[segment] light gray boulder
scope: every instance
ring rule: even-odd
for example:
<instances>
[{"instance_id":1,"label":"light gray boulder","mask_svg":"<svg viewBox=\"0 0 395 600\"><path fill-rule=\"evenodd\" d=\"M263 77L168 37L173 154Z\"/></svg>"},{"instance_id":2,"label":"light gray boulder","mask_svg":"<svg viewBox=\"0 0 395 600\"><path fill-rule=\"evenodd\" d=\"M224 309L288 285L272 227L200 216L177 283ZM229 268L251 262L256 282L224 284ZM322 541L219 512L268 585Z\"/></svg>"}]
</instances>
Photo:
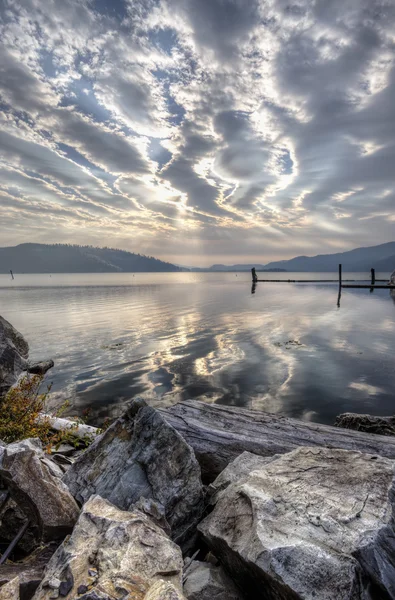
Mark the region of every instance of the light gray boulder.
<instances>
[{"instance_id":1,"label":"light gray boulder","mask_svg":"<svg viewBox=\"0 0 395 600\"><path fill-rule=\"evenodd\" d=\"M161 600L182 600L182 570L183 564L181 551L178 546L171 541L161 528L157 526L145 515L139 511L122 511L98 496L94 496L85 504L71 536L65 540L55 553L48 564L42 581L34 596L34 600L48 600L58 595L70 600L75 598L123 600L127 598Z\"/></svg>"},{"instance_id":2,"label":"light gray boulder","mask_svg":"<svg viewBox=\"0 0 395 600\"><path fill-rule=\"evenodd\" d=\"M395 416L383 417L366 414L348 413L343 413L336 417L334 425L337 427L359 431L387 436L395 436Z\"/></svg>"},{"instance_id":3,"label":"light gray boulder","mask_svg":"<svg viewBox=\"0 0 395 600\"><path fill-rule=\"evenodd\" d=\"M170 526L173 539L181 544L189 535L202 516L204 501L200 468L192 449L172 426L168 425L157 411L137 398L128 411L100 436L93 443L73 464L64 476L63 480L79 503L84 503L93 495L98 494L119 508L127 510L142 497L153 500L163 507L166 519Z\"/></svg>"},{"instance_id":4,"label":"light gray boulder","mask_svg":"<svg viewBox=\"0 0 395 600\"><path fill-rule=\"evenodd\" d=\"M394 461L377 456L336 449L303 447L270 461L251 456L246 472L219 492L214 511L198 526L203 538L229 572L238 582L249 598L308 600L371 600L395 598L395 538L393 509L394 497Z\"/></svg>"},{"instance_id":5,"label":"light gray boulder","mask_svg":"<svg viewBox=\"0 0 395 600\"><path fill-rule=\"evenodd\" d=\"M0 447L0 477L8 488L12 498L27 517L37 527L37 537L46 541L61 539L71 531L79 515L79 510L78 506L65 485L56 474L58 467L44 456L39 440L24 440L19 442Z\"/></svg>"},{"instance_id":6,"label":"light gray boulder","mask_svg":"<svg viewBox=\"0 0 395 600\"><path fill-rule=\"evenodd\" d=\"M10 323L0 316L0 398L6 393L11 386L15 384L20 374L27 369L28 364L27 360L29 351L29 347L27 342L19 331L16 330Z\"/></svg>"},{"instance_id":7,"label":"light gray boulder","mask_svg":"<svg viewBox=\"0 0 395 600\"><path fill-rule=\"evenodd\" d=\"M192 561L188 567L187 572L184 577L184 594L188 600L243 600L243 597L231 579L220 566L216 566L208 562Z\"/></svg>"}]
</instances>

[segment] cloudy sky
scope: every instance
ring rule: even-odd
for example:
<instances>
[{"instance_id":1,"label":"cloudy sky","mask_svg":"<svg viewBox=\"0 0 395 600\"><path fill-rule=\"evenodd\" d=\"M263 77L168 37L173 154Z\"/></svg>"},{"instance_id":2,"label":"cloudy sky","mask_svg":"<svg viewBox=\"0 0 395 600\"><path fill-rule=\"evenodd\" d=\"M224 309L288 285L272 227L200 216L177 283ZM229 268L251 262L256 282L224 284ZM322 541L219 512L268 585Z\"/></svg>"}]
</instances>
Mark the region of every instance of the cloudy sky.
<instances>
[{"instance_id":1,"label":"cloudy sky","mask_svg":"<svg viewBox=\"0 0 395 600\"><path fill-rule=\"evenodd\" d=\"M395 0L2 0L0 20L0 246L26 242L70 242L123 248L153 255L184 265L261 261L343 250L395 240Z\"/></svg>"}]
</instances>

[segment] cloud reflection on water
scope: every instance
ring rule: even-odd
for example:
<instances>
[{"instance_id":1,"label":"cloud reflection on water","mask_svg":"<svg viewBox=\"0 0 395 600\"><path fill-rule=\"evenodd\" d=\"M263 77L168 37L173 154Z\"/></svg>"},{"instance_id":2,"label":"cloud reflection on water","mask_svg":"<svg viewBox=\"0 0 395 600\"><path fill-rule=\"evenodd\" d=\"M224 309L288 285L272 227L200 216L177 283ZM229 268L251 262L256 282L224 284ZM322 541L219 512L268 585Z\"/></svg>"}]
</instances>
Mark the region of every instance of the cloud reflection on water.
<instances>
[{"instance_id":1,"label":"cloud reflection on water","mask_svg":"<svg viewBox=\"0 0 395 600\"><path fill-rule=\"evenodd\" d=\"M248 273L235 278L234 274L188 274L140 274L134 278L129 274L94 276L56 276L55 287L50 287L38 274L33 281L19 275L19 287L7 285L0 279L0 302L3 314L21 330L29 340L32 359L53 356L56 366L52 373L54 403L69 396L79 412L92 406L92 419L116 415L130 398L138 393L155 405L167 405L189 398L266 410L308 420L331 423L339 412L346 410L384 414L393 414L393 392L395 381L393 334L395 326L395 310L386 289L374 294L344 291L340 310L336 306L337 290L332 286L280 284L259 284L255 294L251 296Z\"/></svg>"}]
</instances>

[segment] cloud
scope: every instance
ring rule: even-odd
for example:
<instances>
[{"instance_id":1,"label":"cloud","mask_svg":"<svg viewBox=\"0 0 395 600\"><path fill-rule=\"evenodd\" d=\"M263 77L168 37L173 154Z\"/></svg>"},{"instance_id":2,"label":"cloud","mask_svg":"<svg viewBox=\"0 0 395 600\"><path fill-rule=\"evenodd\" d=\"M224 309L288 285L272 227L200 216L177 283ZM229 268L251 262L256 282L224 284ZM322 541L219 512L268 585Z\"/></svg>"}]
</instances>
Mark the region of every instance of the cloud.
<instances>
[{"instance_id":1,"label":"cloud","mask_svg":"<svg viewBox=\"0 0 395 600\"><path fill-rule=\"evenodd\" d=\"M0 235L4 244L28 241L84 240L149 252L177 262L187 253L189 263L234 262L282 258L298 253L316 253L392 240L395 190L395 62L394 47L395 4L386 0L294 0L137 0L94 0L85 3L74 0L8 0L0 14L1 59L0 64Z\"/></svg>"}]
</instances>

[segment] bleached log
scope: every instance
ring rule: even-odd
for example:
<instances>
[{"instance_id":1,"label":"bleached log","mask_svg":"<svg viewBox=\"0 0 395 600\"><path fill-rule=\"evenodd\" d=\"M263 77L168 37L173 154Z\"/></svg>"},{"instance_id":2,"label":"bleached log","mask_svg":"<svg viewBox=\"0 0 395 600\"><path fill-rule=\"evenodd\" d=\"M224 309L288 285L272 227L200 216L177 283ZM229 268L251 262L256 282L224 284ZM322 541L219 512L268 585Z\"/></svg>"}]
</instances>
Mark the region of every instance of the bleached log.
<instances>
[{"instance_id":1,"label":"bleached log","mask_svg":"<svg viewBox=\"0 0 395 600\"><path fill-rule=\"evenodd\" d=\"M300 446L318 446L330 448L339 448L367 453L395 459L395 438L343 429L247 409L204 403L199 401L187 400L167 409L159 409L163 416L186 440L193 448L201 466L204 483L212 482L219 473L233 460L245 450L262 456L270 456L289 452Z\"/></svg>"},{"instance_id":2,"label":"bleached log","mask_svg":"<svg viewBox=\"0 0 395 600\"><path fill-rule=\"evenodd\" d=\"M72 433L75 438L87 441L88 442L92 442L98 434L99 430L98 428L76 421L58 417L54 417L48 414L41 413L38 420L48 420L52 429L59 432L61 431L72 430Z\"/></svg>"}]
</instances>

